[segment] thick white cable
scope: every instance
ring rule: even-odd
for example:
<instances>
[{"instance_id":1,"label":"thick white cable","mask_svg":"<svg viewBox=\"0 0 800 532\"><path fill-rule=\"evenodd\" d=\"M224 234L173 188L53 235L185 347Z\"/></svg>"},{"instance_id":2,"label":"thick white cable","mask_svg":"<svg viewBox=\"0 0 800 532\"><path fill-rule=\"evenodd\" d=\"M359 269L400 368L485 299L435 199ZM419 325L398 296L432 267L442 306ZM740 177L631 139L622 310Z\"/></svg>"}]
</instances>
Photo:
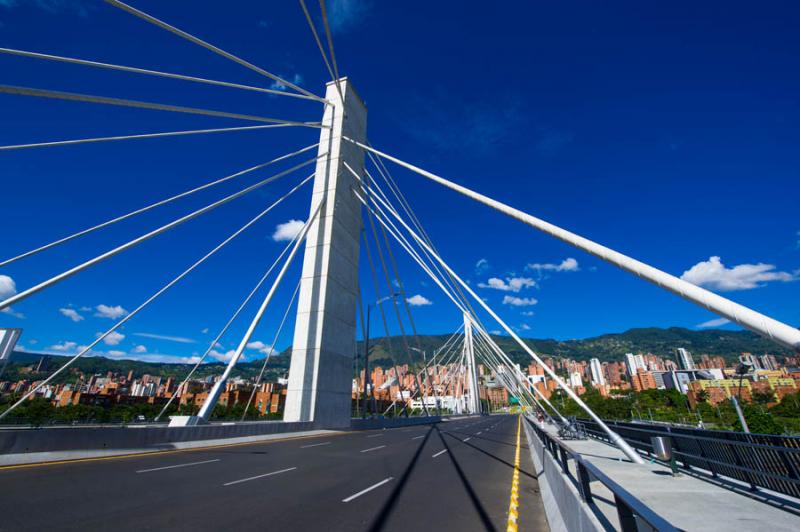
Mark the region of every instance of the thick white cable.
<instances>
[{"instance_id":1,"label":"thick white cable","mask_svg":"<svg viewBox=\"0 0 800 532\"><path fill-rule=\"evenodd\" d=\"M153 420L158 421L166 412L173 401L198 369L238 317L257 292L268 277L284 256L292 247L298 235L294 236L261 277L255 286L250 292L227 322L209 344L206 350L177 388L160 412Z\"/></svg>"},{"instance_id":2,"label":"thick white cable","mask_svg":"<svg viewBox=\"0 0 800 532\"><path fill-rule=\"evenodd\" d=\"M217 54L271 79L285 86L323 103L330 103L320 97L315 95L307 90L302 88L245 60L238 57L192 35L129 5L117 0L105 0L108 4L121 9L150 23L162 28L187 40Z\"/></svg>"},{"instance_id":3,"label":"thick white cable","mask_svg":"<svg viewBox=\"0 0 800 532\"><path fill-rule=\"evenodd\" d=\"M10 412L23 403L40 389L49 383L81 357L87 353L112 333L136 315L153 301L185 277L226 245L245 231L305 184L311 180L313 175L307 178L269 206L224 240L176 277L161 288L128 314L121 319L58 369L46 379L35 386L19 400L0 414L0 420L7 416Z\"/></svg>"},{"instance_id":4,"label":"thick white cable","mask_svg":"<svg viewBox=\"0 0 800 532\"><path fill-rule=\"evenodd\" d=\"M284 314L268 351L265 357L264 362L257 378L254 386L244 410L241 420L244 421L257 389L261 382L271 355L275 351L275 346L279 340L282 330L299 292L301 282L298 282L297 286L291 298Z\"/></svg>"},{"instance_id":5,"label":"thick white cable","mask_svg":"<svg viewBox=\"0 0 800 532\"><path fill-rule=\"evenodd\" d=\"M294 245L265 298L253 319L220 378L214 385L197 416L205 421L209 419L221 392L235 366L254 333L283 278L297 253L309 230L325 202L323 198L302 228Z\"/></svg>"},{"instance_id":6,"label":"thick white cable","mask_svg":"<svg viewBox=\"0 0 800 532\"><path fill-rule=\"evenodd\" d=\"M60 91L5 85L0 85L0 93L16 95L92 103L116 106L146 109L225 118L276 124L282 124L315 128L329 128L316 122L301 122L228 112L149 102Z\"/></svg>"},{"instance_id":7,"label":"thick white cable","mask_svg":"<svg viewBox=\"0 0 800 532\"><path fill-rule=\"evenodd\" d=\"M164 205L243 175L263 168L308 151L318 146L317 143L302 149L241 171L178 194L115 218L106 221L21 254L0 262L0 267L2 267L87 234Z\"/></svg>"},{"instance_id":8,"label":"thick white cable","mask_svg":"<svg viewBox=\"0 0 800 532\"><path fill-rule=\"evenodd\" d=\"M32 295L69 277L154 237L214 209L249 193L265 185L314 162L320 157L325 156L323 154L259 182L191 213L175 220L113 249L84 262L51 278L8 298L0 303L0 311Z\"/></svg>"},{"instance_id":9,"label":"thick white cable","mask_svg":"<svg viewBox=\"0 0 800 532\"><path fill-rule=\"evenodd\" d=\"M606 432L613 443L617 445L630 460L638 464L644 463L641 457L632 449L628 443L608 427L603 420L590 409L571 388L566 385L555 372L546 365L542 360L514 331L511 327L507 325L475 291L436 253L409 227L401 217L395 217L417 243L426 248L440 264L487 313L521 346L581 408ZM380 196L372 196L380 201Z\"/></svg>"},{"instance_id":10,"label":"thick white cable","mask_svg":"<svg viewBox=\"0 0 800 532\"><path fill-rule=\"evenodd\" d=\"M38 59L75 64L100 68L134 73L193 82L264 93L273 95L316 101L320 98L274 89L269 89L258 87L185 75L126 66L68 57L0 47L0 53Z\"/></svg>"},{"instance_id":11,"label":"thick white cable","mask_svg":"<svg viewBox=\"0 0 800 532\"><path fill-rule=\"evenodd\" d=\"M191 135L241 131L267 129L285 127L290 127L292 124L267 124L269 125L247 126L194 130L141 134L115 136L65 140L13 145L0 146L0 151L5 151L35 148L54 147L92 143L96 143L113 141L130 140L156 138Z\"/></svg>"},{"instance_id":12,"label":"thick white cable","mask_svg":"<svg viewBox=\"0 0 800 532\"><path fill-rule=\"evenodd\" d=\"M435 182L492 208L627 271L704 308L728 319L781 345L800 352L800 330L748 308L700 287L597 243L457 184L356 141L343 137L361 148L372 152Z\"/></svg>"}]
</instances>

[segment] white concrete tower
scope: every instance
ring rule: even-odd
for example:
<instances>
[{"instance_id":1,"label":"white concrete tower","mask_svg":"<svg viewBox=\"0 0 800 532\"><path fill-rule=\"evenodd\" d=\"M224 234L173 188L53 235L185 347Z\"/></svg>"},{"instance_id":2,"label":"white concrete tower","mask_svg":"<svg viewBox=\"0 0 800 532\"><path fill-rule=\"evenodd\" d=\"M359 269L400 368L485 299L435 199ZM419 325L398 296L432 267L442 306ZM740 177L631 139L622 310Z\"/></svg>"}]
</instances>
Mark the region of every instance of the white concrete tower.
<instances>
[{"instance_id":1,"label":"white concrete tower","mask_svg":"<svg viewBox=\"0 0 800 532\"><path fill-rule=\"evenodd\" d=\"M360 202L353 192L355 178L344 166L345 162L361 176L364 168L364 150L342 139L342 135L366 143L366 107L347 79L339 81L344 103L335 82L327 83L326 99L335 104L326 106L322 123L326 128L321 129L319 151L322 156L317 163L311 207L311 213L323 199L325 204L309 231L306 242L285 409L284 422L313 421L325 427L335 428L350 427L351 395L356 328L356 303L358 295L359 241L362 226Z\"/></svg>"},{"instance_id":2,"label":"white concrete tower","mask_svg":"<svg viewBox=\"0 0 800 532\"><path fill-rule=\"evenodd\" d=\"M469 396L468 410L472 414L477 414L481 412L481 407L479 392L479 385L477 375L477 370L475 362L472 329L472 321L468 314L464 312L464 330L465 340L464 345L466 366L467 370L467 384Z\"/></svg>"}]
</instances>

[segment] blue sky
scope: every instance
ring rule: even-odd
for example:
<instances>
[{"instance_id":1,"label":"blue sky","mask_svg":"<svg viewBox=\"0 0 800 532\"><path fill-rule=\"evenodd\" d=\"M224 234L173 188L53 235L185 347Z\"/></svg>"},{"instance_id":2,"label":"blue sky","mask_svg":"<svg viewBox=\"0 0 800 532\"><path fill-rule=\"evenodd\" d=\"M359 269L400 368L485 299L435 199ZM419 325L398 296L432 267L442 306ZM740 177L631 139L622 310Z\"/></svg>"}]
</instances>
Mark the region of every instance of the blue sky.
<instances>
[{"instance_id":1,"label":"blue sky","mask_svg":"<svg viewBox=\"0 0 800 532\"><path fill-rule=\"evenodd\" d=\"M800 218L797 205L800 177L800 32L800 9L792 2L673 2L659 6L641 3L529 2L494 6L485 2L391 2L339 0L330 5L339 70L350 78L369 106L369 138L378 148L792 324L800 324ZM561 243L397 167L391 169L445 258L525 337L579 338L645 326L701 327L715 316ZM3 206L1 260L173 194L314 143L319 134L313 129L284 129L7 152L0 153ZM23 347L66 354L87 343L307 174L297 174L110 260L0 313L0 326L24 327ZM0 46L109 62L268 87L271 81L103 3L49 0L0 0ZM307 217L309 190L299 193L124 327L100 353L151 360L189 360L203 349L285 244L272 239L278 225ZM328 75L296 2L203 2L138 0L132 4L320 94ZM4 84L97 94L296 120L320 120L321 106L311 102L0 55ZM0 95L0 144L244 125L233 120ZM270 173L262 171L1 269L0 296L14 293ZM446 333L458 325L460 315L408 259L399 262L408 292L432 303L415 307L415 318L422 333ZM255 338L268 345L294 288L300 265L295 265ZM241 319L217 349L219 359L236 344L248 320ZM373 295L364 269L365 297ZM277 347L290 344L290 330Z\"/></svg>"}]
</instances>

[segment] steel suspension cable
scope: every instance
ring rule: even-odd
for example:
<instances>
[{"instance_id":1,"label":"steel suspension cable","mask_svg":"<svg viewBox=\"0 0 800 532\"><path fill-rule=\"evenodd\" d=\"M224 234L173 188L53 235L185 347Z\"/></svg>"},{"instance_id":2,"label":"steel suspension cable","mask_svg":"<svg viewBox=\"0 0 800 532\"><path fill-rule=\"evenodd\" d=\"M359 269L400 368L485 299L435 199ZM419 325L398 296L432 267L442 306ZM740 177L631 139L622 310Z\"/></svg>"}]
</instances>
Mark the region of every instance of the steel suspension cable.
<instances>
[{"instance_id":1,"label":"steel suspension cable","mask_svg":"<svg viewBox=\"0 0 800 532\"><path fill-rule=\"evenodd\" d=\"M0 268L56 246L130 218L185 197L249 173L266 167L292 157L306 152L317 147L318 143L294 152L284 155L272 160L246 169L181 193L133 211L126 214L106 221L86 229L77 232L47 244L0 262Z\"/></svg>"},{"instance_id":2,"label":"steel suspension cable","mask_svg":"<svg viewBox=\"0 0 800 532\"><path fill-rule=\"evenodd\" d=\"M329 24L325 0L319 0L322 17L327 39L328 46L333 66L334 75L333 79L337 87L337 89L344 103L344 99L340 85L340 77L333 43L332 34Z\"/></svg>"},{"instance_id":3,"label":"steel suspension cable","mask_svg":"<svg viewBox=\"0 0 800 532\"><path fill-rule=\"evenodd\" d=\"M35 386L14 404L0 414L0 421L12 411L43 387L48 384L66 369L124 324L164 293L212 256L245 231L305 184L312 179L311 175L249 221L177 276L148 298L132 311L121 319L63 365L46 379Z\"/></svg>"},{"instance_id":4,"label":"steel suspension cable","mask_svg":"<svg viewBox=\"0 0 800 532\"><path fill-rule=\"evenodd\" d=\"M331 66L311 16L308 10L304 0L298 0L301 6L307 21L327 69L332 80L336 81L336 87L342 102L344 102L344 98L338 78Z\"/></svg>"},{"instance_id":5,"label":"steel suspension cable","mask_svg":"<svg viewBox=\"0 0 800 532\"><path fill-rule=\"evenodd\" d=\"M51 278L8 298L0 303L0 311L32 295L69 277L154 237L227 203L239 198L263 186L314 162L323 154L259 182L171 222L80 264Z\"/></svg>"},{"instance_id":6,"label":"steel suspension cable","mask_svg":"<svg viewBox=\"0 0 800 532\"><path fill-rule=\"evenodd\" d=\"M299 281L285 312L282 318L274 338L265 357L264 362L255 383L253 390L252 390L242 416L241 420L244 421L251 403L260 384L266 369L268 362L275 347L280 338L281 333L290 311L297 297L301 284Z\"/></svg>"},{"instance_id":7,"label":"steel suspension cable","mask_svg":"<svg viewBox=\"0 0 800 532\"><path fill-rule=\"evenodd\" d=\"M307 100L318 101L318 98L274 89L270 89L192 76L114 64L54 55L0 47L0 53L38 59L75 64L99 68L180 80L263 93L272 95L296 98Z\"/></svg>"},{"instance_id":8,"label":"steel suspension cable","mask_svg":"<svg viewBox=\"0 0 800 532\"><path fill-rule=\"evenodd\" d=\"M506 322L501 319L477 293L437 254L432 251L416 233L400 218L396 218L399 222L414 239L423 246L427 247L444 269L448 271L463 288L531 357L535 361L539 364L564 391L606 432L613 443L632 461L638 464L644 463L641 457L630 446L626 441L608 427L603 420L588 407L572 389L568 387L560 377L551 369L544 362L513 330Z\"/></svg>"},{"instance_id":9,"label":"steel suspension cable","mask_svg":"<svg viewBox=\"0 0 800 532\"><path fill-rule=\"evenodd\" d=\"M364 239L364 244L372 277L375 292L378 299L377 305L379 309L385 333L385 342L389 349L390 355L392 358L393 366L398 379L398 385L401 391L401 395L405 392L394 357L390 332L383 305L383 298L381 297L377 273L372 257L370 246L365 234L362 230L362 235ZM404 408L403 411L408 418L407 412ZM390 288L390 298L391 296L391 286ZM366 383L366 374L365 381Z\"/></svg>"},{"instance_id":10,"label":"steel suspension cable","mask_svg":"<svg viewBox=\"0 0 800 532\"><path fill-rule=\"evenodd\" d=\"M156 133L113 136L66 140L12 145L0 146L0 151L6 151L24 149L53 147L126 140L131 140L155 138L217 133L266 129L285 127L292 127L292 124L267 124L269 125L247 126L178 131Z\"/></svg>"},{"instance_id":11,"label":"steel suspension cable","mask_svg":"<svg viewBox=\"0 0 800 532\"><path fill-rule=\"evenodd\" d=\"M128 107L171 112L251 121L276 124L282 124L315 128L326 128L330 127L314 122L302 122L221 111L134 100L52 90L6 85L0 85L0 93L16 95L101 104L115 106Z\"/></svg>"},{"instance_id":12,"label":"steel suspension cable","mask_svg":"<svg viewBox=\"0 0 800 532\"><path fill-rule=\"evenodd\" d=\"M366 150L406 168L426 178L494 209L515 219L644 279L691 302L709 310L786 347L800 351L800 330L716 294L602 245L462 186L347 137L342 137Z\"/></svg>"},{"instance_id":13,"label":"steel suspension cable","mask_svg":"<svg viewBox=\"0 0 800 532\"><path fill-rule=\"evenodd\" d=\"M198 414L201 419L208 421L222 389L254 333L285 275L292 263L302 243L305 239L311 226L325 203L324 198L318 205L301 230L291 250L265 298L254 317L220 378L213 387Z\"/></svg>"},{"instance_id":14,"label":"steel suspension cable","mask_svg":"<svg viewBox=\"0 0 800 532\"><path fill-rule=\"evenodd\" d=\"M329 103L324 99L296 85L251 63L217 47L203 40L173 26L129 5L117 0L105 0L108 4L121 9L150 23L168 31L204 48L241 65L270 79L316 100L325 103Z\"/></svg>"},{"instance_id":15,"label":"steel suspension cable","mask_svg":"<svg viewBox=\"0 0 800 532\"><path fill-rule=\"evenodd\" d=\"M210 343L201 357L176 389L176 393L173 394L157 416L155 417L154 421L158 421L166 412L173 401L177 397L179 392L185 387L191 378L232 325L263 284L274 269L279 263L286 253L288 253L297 238L296 234L284 248L282 251L267 269L255 286L245 298L233 314Z\"/></svg>"},{"instance_id":16,"label":"steel suspension cable","mask_svg":"<svg viewBox=\"0 0 800 532\"><path fill-rule=\"evenodd\" d=\"M389 273L379 240L377 230L372 216L371 211L367 210L368 214L369 223L375 243L377 252L379 258L387 288L390 294L393 292L391 280ZM405 329L399 309L396 297L392 297L391 300L394 311L396 317L407 356L410 356L410 350ZM423 399L423 409L426 415L429 415L427 408ZM418 389L422 392L418 378L415 382ZM366 194L369 195L369 187L367 184Z\"/></svg>"}]
</instances>

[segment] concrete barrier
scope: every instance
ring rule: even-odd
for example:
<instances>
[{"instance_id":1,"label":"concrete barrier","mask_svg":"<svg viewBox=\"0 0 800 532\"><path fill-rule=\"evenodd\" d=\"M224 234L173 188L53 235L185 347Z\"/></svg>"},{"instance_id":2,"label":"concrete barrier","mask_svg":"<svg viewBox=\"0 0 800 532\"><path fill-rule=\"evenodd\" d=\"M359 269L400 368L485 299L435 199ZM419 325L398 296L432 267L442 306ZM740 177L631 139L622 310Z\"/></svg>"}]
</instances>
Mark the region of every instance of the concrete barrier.
<instances>
[{"instance_id":1,"label":"concrete barrier","mask_svg":"<svg viewBox=\"0 0 800 532\"><path fill-rule=\"evenodd\" d=\"M313 422L291 422L270 421L266 422L228 423L180 427L154 426L70 427L30 429L10 429L0 430L0 466L93 458L174 450L263 441L280 438L316 435L331 432L322 430ZM442 421L439 416L425 417L395 418L352 419L351 430L372 430L435 423Z\"/></svg>"},{"instance_id":2,"label":"concrete barrier","mask_svg":"<svg viewBox=\"0 0 800 532\"><path fill-rule=\"evenodd\" d=\"M359 419L352 419L351 424L352 430L372 430L386 428L392 428L427 424L438 423L442 421L442 418L438 416L431 416L427 417L391 418Z\"/></svg>"},{"instance_id":3,"label":"concrete barrier","mask_svg":"<svg viewBox=\"0 0 800 532\"><path fill-rule=\"evenodd\" d=\"M524 422L525 431L528 442L528 446L534 466L550 530L554 532L570 532L601 531L605 529L589 507L583 502L577 489L569 478L563 475L559 466L545 449L543 444L531 429L528 422ZM537 421L528 420L533 423Z\"/></svg>"}]
</instances>

